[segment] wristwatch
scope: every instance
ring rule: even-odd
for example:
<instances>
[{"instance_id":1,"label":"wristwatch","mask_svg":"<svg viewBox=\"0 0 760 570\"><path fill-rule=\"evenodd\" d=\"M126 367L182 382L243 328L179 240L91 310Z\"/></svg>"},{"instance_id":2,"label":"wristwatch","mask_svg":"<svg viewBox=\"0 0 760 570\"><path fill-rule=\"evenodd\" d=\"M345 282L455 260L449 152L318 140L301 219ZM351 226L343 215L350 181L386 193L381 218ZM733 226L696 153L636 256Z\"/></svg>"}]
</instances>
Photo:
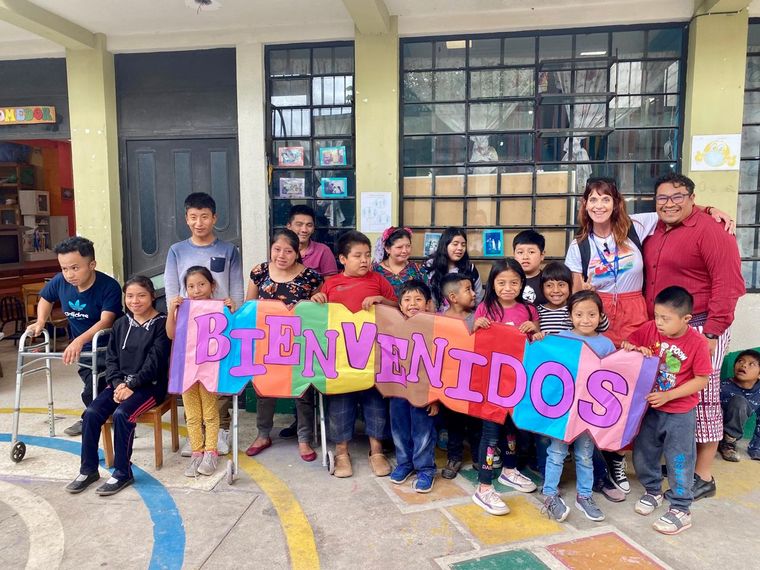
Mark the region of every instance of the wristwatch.
<instances>
[{"instance_id":1,"label":"wristwatch","mask_svg":"<svg viewBox=\"0 0 760 570\"><path fill-rule=\"evenodd\" d=\"M135 379L133 375L127 375L125 378L125 385L131 390L135 389L134 388Z\"/></svg>"},{"instance_id":2,"label":"wristwatch","mask_svg":"<svg viewBox=\"0 0 760 570\"><path fill-rule=\"evenodd\" d=\"M711 333L704 333L704 336L709 339L711 340L715 340L719 338L719 335L718 335Z\"/></svg>"}]
</instances>

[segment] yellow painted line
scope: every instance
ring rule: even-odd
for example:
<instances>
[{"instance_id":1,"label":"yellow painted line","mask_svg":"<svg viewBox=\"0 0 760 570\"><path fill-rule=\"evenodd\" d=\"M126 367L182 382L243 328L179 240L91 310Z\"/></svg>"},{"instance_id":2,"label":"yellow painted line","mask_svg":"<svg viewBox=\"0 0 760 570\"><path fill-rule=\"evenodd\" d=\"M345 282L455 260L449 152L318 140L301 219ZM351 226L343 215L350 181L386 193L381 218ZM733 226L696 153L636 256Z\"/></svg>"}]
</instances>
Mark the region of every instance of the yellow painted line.
<instances>
[{"instance_id":1,"label":"yellow painted line","mask_svg":"<svg viewBox=\"0 0 760 570\"><path fill-rule=\"evenodd\" d=\"M296 498L285 482L278 477L270 470L257 461L240 452L238 456L240 466L262 490L277 511L286 538L292 570L318 569L320 564L313 530L304 512ZM20 413L48 414L48 408L22 408ZM65 409L55 409L56 414L77 416L81 415L81 410ZM179 426L179 433L184 436L188 435L185 426ZM13 413L13 408L0 408L0 413ZM170 423L162 422L163 429L170 430Z\"/></svg>"}]
</instances>

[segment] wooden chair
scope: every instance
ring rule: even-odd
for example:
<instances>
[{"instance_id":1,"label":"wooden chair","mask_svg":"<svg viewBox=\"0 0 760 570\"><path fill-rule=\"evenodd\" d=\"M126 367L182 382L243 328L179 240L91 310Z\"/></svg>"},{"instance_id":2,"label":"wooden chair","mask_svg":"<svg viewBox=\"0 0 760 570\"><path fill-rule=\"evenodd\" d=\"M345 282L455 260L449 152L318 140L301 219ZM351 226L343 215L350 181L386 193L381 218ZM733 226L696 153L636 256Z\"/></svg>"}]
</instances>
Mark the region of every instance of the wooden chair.
<instances>
[{"instance_id":1,"label":"wooden chair","mask_svg":"<svg viewBox=\"0 0 760 570\"><path fill-rule=\"evenodd\" d=\"M163 461L163 445L162 416L170 410L171 425L172 451L176 453L179 449L178 416L176 395L169 394L161 404L146 411L138 417L137 423L152 424L154 431L154 443L155 465L156 470L162 469ZM105 451L105 461L106 467L112 467L114 456L111 430L113 417L109 417L102 429L103 446Z\"/></svg>"}]
</instances>

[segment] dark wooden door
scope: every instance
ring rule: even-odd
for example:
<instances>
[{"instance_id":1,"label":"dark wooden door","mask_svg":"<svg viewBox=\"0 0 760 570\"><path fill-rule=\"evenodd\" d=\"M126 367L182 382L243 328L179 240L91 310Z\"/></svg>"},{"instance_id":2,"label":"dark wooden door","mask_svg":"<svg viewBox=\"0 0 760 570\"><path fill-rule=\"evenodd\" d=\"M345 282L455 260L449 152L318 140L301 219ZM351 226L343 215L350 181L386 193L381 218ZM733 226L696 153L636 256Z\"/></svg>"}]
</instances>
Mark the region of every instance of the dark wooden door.
<instances>
[{"instance_id":1,"label":"dark wooden door","mask_svg":"<svg viewBox=\"0 0 760 570\"><path fill-rule=\"evenodd\" d=\"M153 278L157 287L162 287L165 262L169 247L174 243L188 238L190 234L184 219L184 200L191 192L207 192L216 200L218 220L216 227L217 237L240 245L239 173L236 137L224 138L135 140L125 140L126 173L126 192L122 214L126 275L142 274Z\"/></svg>"}]
</instances>

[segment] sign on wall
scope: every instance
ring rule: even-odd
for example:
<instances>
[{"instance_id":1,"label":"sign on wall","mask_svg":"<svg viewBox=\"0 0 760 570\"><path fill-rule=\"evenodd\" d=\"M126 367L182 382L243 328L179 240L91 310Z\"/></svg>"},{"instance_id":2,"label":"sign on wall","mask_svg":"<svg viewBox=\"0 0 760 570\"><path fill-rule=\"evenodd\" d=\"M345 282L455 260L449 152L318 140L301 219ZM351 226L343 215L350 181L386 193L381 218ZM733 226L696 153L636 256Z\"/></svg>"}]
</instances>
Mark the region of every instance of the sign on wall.
<instances>
[{"instance_id":1,"label":"sign on wall","mask_svg":"<svg viewBox=\"0 0 760 570\"><path fill-rule=\"evenodd\" d=\"M658 364L657 358L644 358L640 353L620 351L601 359L584 342L555 336L531 343L514 327L497 324L470 335L463 321L434 314L421 314L407 320L394 308L379 305L371 311L352 313L342 305L301 302L290 311L280 301L249 301L232 314L217 300L184 302L180 307L172 355L169 391L180 394L199 381L212 393L238 394L251 380L259 396L297 398L311 385L327 396L376 387L385 397L401 397L420 407L438 401L454 411L502 423L510 413L518 427L570 442L586 430L601 449L618 450L632 443L646 408L645 395L651 391Z\"/></svg>"},{"instance_id":2,"label":"sign on wall","mask_svg":"<svg viewBox=\"0 0 760 570\"><path fill-rule=\"evenodd\" d=\"M739 170L741 149L741 134L729 134L727 135L696 135L692 137L691 166L691 171L706 171Z\"/></svg>"},{"instance_id":3,"label":"sign on wall","mask_svg":"<svg viewBox=\"0 0 760 570\"><path fill-rule=\"evenodd\" d=\"M52 123L56 123L56 118L55 107L51 106L29 106L25 107L0 107L0 126L5 125L29 124Z\"/></svg>"}]
</instances>

